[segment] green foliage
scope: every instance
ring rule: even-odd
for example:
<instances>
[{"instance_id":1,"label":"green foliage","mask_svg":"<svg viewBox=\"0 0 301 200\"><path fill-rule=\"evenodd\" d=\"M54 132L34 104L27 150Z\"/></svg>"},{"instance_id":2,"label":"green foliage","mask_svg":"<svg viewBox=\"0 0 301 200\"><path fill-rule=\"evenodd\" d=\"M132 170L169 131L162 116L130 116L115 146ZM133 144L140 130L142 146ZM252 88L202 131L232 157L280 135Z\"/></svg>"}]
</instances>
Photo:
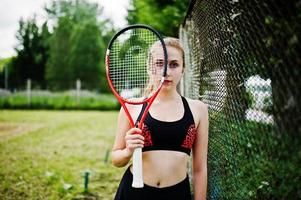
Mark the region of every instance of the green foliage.
<instances>
[{"instance_id":1,"label":"green foliage","mask_svg":"<svg viewBox=\"0 0 301 200\"><path fill-rule=\"evenodd\" d=\"M11 60L11 57L7 58L0 58L0 74L4 69L5 65Z\"/></svg>"},{"instance_id":2,"label":"green foliage","mask_svg":"<svg viewBox=\"0 0 301 200\"><path fill-rule=\"evenodd\" d=\"M46 8L49 18L57 19L58 23L54 28L54 32L51 38L50 49L50 58L47 64L47 72L46 76L49 83L49 88L56 90L70 89L76 80L79 79L84 83L83 88L92 90L93 89L100 88L100 92L107 92L108 88L105 75L104 56L107 42L112 33L111 31L110 22L102 17L102 9L97 4L91 3L85 0L76 1L74 0L62 0L58 1L53 1L51 5Z\"/></svg>"},{"instance_id":3,"label":"green foliage","mask_svg":"<svg viewBox=\"0 0 301 200\"><path fill-rule=\"evenodd\" d=\"M269 95L268 97L265 97L263 101L264 106L263 111L267 113L272 114L273 110L273 104L272 99Z\"/></svg>"},{"instance_id":4,"label":"green foliage","mask_svg":"<svg viewBox=\"0 0 301 200\"><path fill-rule=\"evenodd\" d=\"M87 92L82 92L78 99L75 91L73 92L62 92L58 93L42 92L32 92L31 98L29 103L27 95L25 92L18 92L11 95L4 95L0 97L0 109L38 109L61 110L69 110L67 109L76 110L118 110L120 106L116 99L111 95L99 95Z\"/></svg>"},{"instance_id":5,"label":"green foliage","mask_svg":"<svg viewBox=\"0 0 301 200\"><path fill-rule=\"evenodd\" d=\"M67 16L59 17L57 27L52 35L50 39L50 55L49 59L47 63L46 73L46 77L48 84L49 88L56 90L62 90L71 88L72 84L72 70L69 65L68 60L70 53L71 44L70 43L70 37L72 33L73 25Z\"/></svg>"},{"instance_id":6,"label":"green foliage","mask_svg":"<svg viewBox=\"0 0 301 200\"><path fill-rule=\"evenodd\" d=\"M143 1L135 0L131 0L131 7L128 12L127 20L129 24L141 23L150 25L156 29L161 33L166 36L173 36L178 37L178 30L180 25L183 21L187 9L189 4L189 0L170 0L166 1L154 0L147 0Z\"/></svg>"},{"instance_id":7,"label":"green foliage","mask_svg":"<svg viewBox=\"0 0 301 200\"><path fill-rule=\"evenodd\" d=\"M22 18L19 22L19 29L17 33L18 45L16 48L17 56L11 59L11 61L9 64L9 85L10 89L17 88L23 87L27 79L31 79L34 84L39 88L45 88L46 84L44 75L45 73L45 65L47 61L47 57L48 45L47 41L50 34L46 23L43 24L41 28L38 26L35 17L26 21L25 22Z\"/></svg>"},{"instance_id":8,"label":"green foliage","mask_svg":"<svg viewBox=\"0 0 301 200\"><path fill-rule=\"evenodd\" d=\"M88 0L63 0L55 1L53 0L49 6L45 7L45 11L48 13L48 17L42 26L38 26L35 17L28 20L19 20L19 29L17 33L18 45L16 48L17 55L8 62L8 81L9 89L24 89L26 84L26 79L31 79L32 87L36 89L44 89L63 90L72 88L77 79L81 79L84 84L82 87L92 90L98 90L102 92L109 91L105 75L104 58L106 45L114 32L111 21L102 17L102 9L98 4L89 2ZM53 32L49 32L47 24L50 20L53 25ZM4 77L2 70L4 65L0 63L0 78ZM4 82L1 81L0 86L4 86Z\"/></svg>"},{"instance_id":9,"label":"green foliage","mask_svg":"<svg viewBox=\"0 0 301 200\"><path fill-rule=\"evenodd\" d=\"M51 6L45 7L45 11L47 12L50 19L58 19L63 16L65 16L69 18L71 22L76 24L85 20L91 20L95 19L96 16L100 16L103 10L98 4L89 2L90 1L84 0L60 0L56 1L52 1L50 5Z\"/></svg>"},{"instance_id":10,"label":"green foliage","mask_svg":"<svg viewBox=\"0 0 301 200\"><path fill-rule=\"evenodd\" d=\"M69 66L72 66L73 71L72 76L72 80L80 79L84 83L88 83L85 85L83 85L83 88L91 89L100 87L100 83L101 77L105 77L105 73L100 72L104 72L101 68L101 63L99 62L104 60L103 52L105 51L104 41L99 37L100 31L97 26L96 22L89 22L87 21L82 24L77 24L74 28L74 30L70 38L71 47L70 52Z\"/></svg>"},{"instance_id":11,"label":"green foliage","mask_svg":"<svg viewBox=\"0 0 301 200\"><path fill-rule=\"evenodd\" d=\"M8 76L9 68L12 57L8 57L10 58L0 58L0 88L5 88L5 77L6 75L5 76L6 72Z\"/></svg>"}]
</instances>

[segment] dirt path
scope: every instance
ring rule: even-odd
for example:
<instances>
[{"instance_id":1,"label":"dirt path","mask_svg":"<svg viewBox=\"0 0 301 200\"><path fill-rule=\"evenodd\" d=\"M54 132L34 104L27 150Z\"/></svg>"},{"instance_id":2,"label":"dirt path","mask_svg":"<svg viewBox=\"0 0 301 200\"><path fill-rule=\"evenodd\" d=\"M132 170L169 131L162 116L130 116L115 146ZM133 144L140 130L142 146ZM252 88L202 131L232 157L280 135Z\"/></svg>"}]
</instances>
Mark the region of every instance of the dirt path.
<instances>
[{"instance_id":1,"label":"dirt path","mask_svg":"<svg viewBox=\"0 0 301 200\"><path fill-rule=\"evenodd\" d=\"M0 123L0 140L3 140L8 139L15 136L26 133L32 131L36 130L42 127L42 125L40 124L35 124L17 123Z\"/></svg>"}]
</instances>

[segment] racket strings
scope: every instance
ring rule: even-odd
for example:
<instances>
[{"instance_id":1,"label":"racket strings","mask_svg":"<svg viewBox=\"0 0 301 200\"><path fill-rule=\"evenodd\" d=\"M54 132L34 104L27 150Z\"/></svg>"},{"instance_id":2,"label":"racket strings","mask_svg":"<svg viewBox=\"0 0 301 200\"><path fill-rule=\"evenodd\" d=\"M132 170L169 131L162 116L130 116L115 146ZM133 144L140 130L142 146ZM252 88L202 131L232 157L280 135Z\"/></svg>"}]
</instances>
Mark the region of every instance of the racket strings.
<instances>
[{"instance_id":1,"label":"racket strings","mask_svg":"<svg viewBox=\"0 0 301 200\"><path fill-rule=\"evenodd\" d=\"M109 70L109 75L113 86L118 94L127 101L140 102L146 98L148 98L154 94L160 87L163 74L163 64L159 61L164 59L163 48L158 41L158 37L150 30L142 28L134 28L136 29L131 29L124 32L116 38L110 50L109 59L110 59Z\"/></svg>"}]
</instances>

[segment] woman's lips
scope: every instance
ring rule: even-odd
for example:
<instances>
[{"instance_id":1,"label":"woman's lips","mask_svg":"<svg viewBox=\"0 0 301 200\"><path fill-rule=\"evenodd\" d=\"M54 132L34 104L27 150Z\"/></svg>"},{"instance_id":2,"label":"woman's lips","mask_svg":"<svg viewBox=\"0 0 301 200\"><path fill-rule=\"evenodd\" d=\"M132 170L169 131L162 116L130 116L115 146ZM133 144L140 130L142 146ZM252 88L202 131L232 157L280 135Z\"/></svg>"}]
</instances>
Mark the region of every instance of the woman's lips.
<instances>
[{"instance_id":1,"label":"woman's lips","mask_svg":"<svg viewBox=\"0 0 301 200\"><path fill-rule=\"evenodd\" d=\"M164 80L164 84L169 84L173 82L170 80Z\"/></svg>"}]
</instances>

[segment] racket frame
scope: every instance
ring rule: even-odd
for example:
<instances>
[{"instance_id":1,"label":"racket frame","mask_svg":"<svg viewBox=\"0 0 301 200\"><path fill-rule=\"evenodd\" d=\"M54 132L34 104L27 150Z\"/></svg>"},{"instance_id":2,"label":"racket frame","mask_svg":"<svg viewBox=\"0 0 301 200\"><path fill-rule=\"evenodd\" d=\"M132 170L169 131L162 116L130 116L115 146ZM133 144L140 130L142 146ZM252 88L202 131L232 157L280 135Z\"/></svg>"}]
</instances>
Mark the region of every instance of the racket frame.
<instances>
[{"instance_id":1,"label":"racket frame","mask_svg":"<svg viewBox=\"0 0 301 200\"><path fill-rule=\"evenodd\" d=\"M149 109L162 87L166 77L167 69L167 64L168 60L167 56L167 49L163 39L159 32L153 28L147 25L141 24L131 25L126 27L122 29L113 36L109 43L106 53L105 57L106 71L106 75L110 88L115 96L118 100L123 108L129 121L131 127L137 127L140 129L142 129L144 121L147 115ZM150 97L144 99L140 102L135 102L129 101L121 97L118 93L114 87L112 82L110 78L110 62L109 58L110 54L110 50L114 42L118 36L130 29L134 29L137 28L147 29L153 32L157 37L161 44L163 50L164 58L164 63L162 76L159 87L157 89ZM133 182L132 187L139 188L143 188L142 171L142 148L136 148L133 154ZM142 116L141 117L140 121L137 121L134 123L133 119L128 110L126 106L126 103L134 105L138 105L142 104L147 103L147 105Z\"/></svg>"}]
</instances>

